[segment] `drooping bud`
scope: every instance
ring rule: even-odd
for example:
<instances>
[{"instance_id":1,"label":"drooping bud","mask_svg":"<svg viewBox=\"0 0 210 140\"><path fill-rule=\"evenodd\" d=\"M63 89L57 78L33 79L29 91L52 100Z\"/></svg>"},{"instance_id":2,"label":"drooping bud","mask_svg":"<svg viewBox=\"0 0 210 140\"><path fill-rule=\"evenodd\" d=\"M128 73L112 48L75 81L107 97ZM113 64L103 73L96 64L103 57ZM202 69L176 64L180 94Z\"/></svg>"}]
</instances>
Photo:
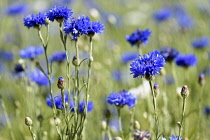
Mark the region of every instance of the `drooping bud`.
<instances>
[{"instance_id":1,"label":"drooping bud","mask_svg":"<svg viewBox=\"0 0 210 140\"><path fill-rule=\"evenodd\" d=\"M199 86L203 86L205 83L205 77L204 73L200 73L199 76L198 83L201 85Z\"/></svg>"},{"instance_id":2,"label":"drooping bud","mask_svg":"<svg viewBox=\"0 0 210 140\"><path fill-rule=\"evenodd\" d=\"M58 78L57 87L62 90L64 89L66 85L65 81L63 77L60 77Z\"/></svg>"},{"instance_id":3,"label":"drooping bud","mask_svg":"<svg viewBox=\"0 0 210 140\"><path fill-rule=\"evenodd\" d=\"M181 90L181 95L183 98L187 98L188 94L189 96L189 91L187 85L184 85Z\"/></svg>"},{"instance_id":4,"label":"drooping bud","mask_svg":"<svg viewBox=\"0 0 210 140\"><path fill-rule=\"evenodd\" d=\"M153 89L154 89L155 97L158 97L156 96L160 93L159 88L159 84L157 83L155 83Z\"/></svg>"},{"instance_id":5,"label":"drooping bud","mask_svg":"<svg viewBox=\"0 0 210 140\"><path fill-rule=\"evenodd\" d=\"M134 130L139 129L140 129L140 125L138 121L134 121L133 126Z\"/></svg>"},{"instance_id":6,"label":"drooping bud","mask_svg":"<svg viewBox=\"0 0 210 140\"><path fill-rule=\"evenodd\" d=\"M33 122L30 117L26 117L25 120L25 124L28 126L32 126Z\"/></svg>"}]
</instances>

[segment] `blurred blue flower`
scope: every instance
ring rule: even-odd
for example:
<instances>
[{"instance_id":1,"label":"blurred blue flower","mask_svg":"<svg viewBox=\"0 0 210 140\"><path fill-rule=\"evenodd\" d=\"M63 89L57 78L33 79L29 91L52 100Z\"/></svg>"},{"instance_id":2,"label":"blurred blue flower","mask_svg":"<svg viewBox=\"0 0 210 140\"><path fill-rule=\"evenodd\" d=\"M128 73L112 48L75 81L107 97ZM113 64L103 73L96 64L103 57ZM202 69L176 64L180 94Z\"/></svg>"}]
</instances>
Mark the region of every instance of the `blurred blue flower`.
<instances>
[{"instance_id":1,"label":"blurred blue flower","mask_svg":"<svg viewBox=\"0 0 210 140\"><path fill-rule=\"evenodd\" d=\"M69 17L70 19L73 14L72 9L67 9L69 8L62 6L64 7L58 7L54 6L56 7L50 9L46 14L49 19L49 20L53 22L55 20L59 21L57 22L62 22L63 20L67 20Z\"/></svg>"},{"instance_id":2,"label":"blurred blue flower","mask_svg":"<svg viewBox=\"0 0 210 140\"><path fill-rule=\"evenodd\" d=\"M190 66L196 66L197 64L197 59L195 55L193 54L187 54L185 55L181 54L177 56L175 62L176 60L176 63L177 65L182 67L186 67L186 68Z\"/></svg>"},{"instance_id":3,"label":"blurred blue flower","mask_svg":"<svg viewBox=\"0 0 210 140\"><path fill-rule=\"evenodd\" d=\"M96 33L103 33L104 29L105 29L104 25L100 22L94 21L92 22L89 17L85 17L82 15L83 16L79 16L76 20L76 18L72 18L68 20L67 19L64 23L64 29L63 29L66 34L71 34L73 36L72 39L72 40L76 40L80 35L94 35Z\"/></svg>"},{"instance_id":4,"label":"blurred blue flower","mask_svg":"<svg viewBox=\"0 0 210 140\"><path fill-rule=\"evenodd\" d=\"M204 74L210 76L210 67L206 67L203 71Z\"/></svg>"},{"instance_id":5,"label":"blurred blue flower","mask_svg":"<svg viewBox=\"0 0 210 140\"><path fill-rule=\"evenodd\" d=\"M151 31L149 29L143 30L138 29L136 30L130 35L126 35L126 39L132 46L137 45L137 46L141 44L146 45L147 45L149 38L151 35Z\"/></svg>"},{"instance_id":6,"label":"blurred blue flower","mask_svg":"<svg viewBox=\"0 0 210 140\"><path fill-rule=\"evenodd\" d=\"M107 101L109 104L113 104L117 106L118 107L122 107L126 105L130 108L133 108L135 104L136 100L136 98L133 94L128 92L129 91L123 90L120 91L116 93L112 92L111 91L109 98L108 96Z\"/></svg>"},{"instance_id":7,"label":"blurred blue flower","mask_svg":"<svg viewBox=\"0 0 210 140\"><path fill-rule=\"evenodd\" d=\"M178 140L178 136L176 136L172 134L172 137L169 137L170 140ZM179 139L182 140L182 138Z\"/></svg>"},{"instance_id":8,"label":"blurred blue flower","mask_svg":"<svg viewBox=\"0 0 210 140\"><path fill-rule=\"evenodd\" d=\"M35 70L31 73L29 77L30 77L30 80L34 82L39 86L48 86L49 84L48 78L43 74L43 72L38 69ZM51 82L55 81L54 80L53 76L51 79Z\"/></svg>"},{"instance_id":9,"label":"blurred blue flower","mask_svg":"<svg viewBox=\"0 0 210 140\"><path fill-rule=\"evenodd\" d=\"M50 62L60 62L58 63L62 62L66 60L66 53L64 52L55 52L51 55L50 60Z\"/></svg>"},{"instance_id":10,"label":"blurred blue flower","mask_svg":"<svg viewBox=\"0 0 210 140\"><path fill-rule=\"evenodd\" d=\"M210 106L205 106L207 107L204 107L203 111L205 115L209 116L210 114Z\"/></svg>"},{"instance_id":11,"label":"blurred blue flower","mask_svg":"<svg viewBox=\"0 0 210 140\"><path fill-rule=\"evenodd\" d=\"M29 46L24 49L19 51L19 54L21 58L27 59L31 59L32 60L40 55L44 53L44 51L43 47L39 47Z\"/></svg>"},{"instance_id":12,"label":"blurred blue flower","mask_svg":"<svg viewBox=\"0 0 210 140\"><path fill-rule=\"evenodd\" d=\"M154 51L144 55L140 56L134 60L133 60L132 64L129 65L131 66L130 69L132 75L133 73L133 78L135 78L139 76L141 77L145 77L147 80L151 80L152 77L156 76L165 64L165 60L163 56L158 52L160 51L155 50Z\"/></svg>"},{"instance_id":13,"label":"blurred blue flower","mask_svg":"<svg viewBox=\"0 0 210 140\"><path fill-rule=\"evenodd\" d=\"M115 81L120 82L122 82L122 71L118 69L114 70L112 72L112 77Z\"/></svg>"},{"instance_id":14,"label":"blurred blue flower","mask_svg":"<svg viewBox=\"0 0 210 140\"><path fill-rule=\"evenodd\" d=\"M2 50L1 52L0 50L0 60L7 61L13 61L14 60L14 56L12 52L10 51L6 51Z\"/></svg>"},{"instance_id":15,"label":"blurred blue flower","mask_svg":"<svg viewBox=\"0 0 210 140\"><path fill-rule=\"evenodd\" d=\"M28 11L28 7L26 3L14 3L12 4L7 7L6 8L6 13L9 15L14 16L20 14L24 14Z\"/></svg>"},{"instance_id":16,"label":"blurred blue flower","mask_svg":"<svg viewBox=\"0 0 210 140\"><path fill-rule=\"evenodd\" d=\"M162 49L161 47L160 53L164 58L167 62L172 62L179 54L179 53L175 48L167 47L163 47Z\"/></svg>"},{"instance_id":17,"label":"blurred blue flower","mask_svg":"<svg viewBox=\"0 0 210 140\"><path fill-rule=\"evenodd\" d=\"M134 140L149 140L151 137L151 133L150 132L146 130L147 131L141 131L137 129L136 129L134 133Z\"/></svg>"},{"instance_id":18,"label":"blurred blue flower","mask_svg":"<svg viewBox=\"0 0 210 140\"><path fill-rule=\"evenodd\" d=\"M0 74L2 74L4 70L4 66L1 62L0 64Z\"/></svg>"},{"instance_id":19,"label":"blurred blue flower","mask_svg":"<svg viewBox=\"0 0 210 140\"><path fill-rule=\"evenodd\" d=\"M131 52L125 52L122 54L121 55L121 62L126 63L127 63L133 60L139 56L138 52L134 51L129 51Z\"/></svg>"},{"instance_id":20,"label":"blurred blue flower","mask_svg":"<svg viewBox=\"0 0 210 140\"><path fill-rule=\"evenodd\" d=\"M46 15L45 15L41 13L40 13L36 15L33 14L28 16L23 19L24 21L24 27L25 25L28 29L32 27L38 28L39 27L42 25L46 25Z\"/></svg>"},{"instance_id":21,"label":"blurred blue flower","mask_svg":"<svg viewBox=\"0 0 210 140\"><path fill-rule=\"evenodd\" d=\"M191 42L191 44L194 48L199 49L205 48L209 46L209 38L207 36L203 36L203 37L193 39Z\"/></svg>"},{"instance_id":22,"label":"blurred blue flower","mask_svg":"<svg viewBox=\"0 0 210 140\"><path fill-rule=\"evenodd\" d=\"M168 8L163 8L158 10L153 13L153 17L156 22L161 22L166 20L170 18L171 16L171 10Z\"/></svg>"},{"instance_id":23,"label":"blurred blue flower","mask_svg":"<svg viewBox=\"0 0 210 140\"><path fill-rule=\"evenodd\" d=\"M62 96L61 95L53 97L54 98L54 102L57 109L61 109L62 110L64 108L62 100ZM78 111L79 113L83 113L86 105L86 101L80 101ZM87 112L91 112L93 110L94 106L92 101L88 101ZM52 108L53 106L52 101L50 97L48 97L47 99L46 97L46 102L48 106ZM73 100L70 100L70 104L69 107L72 113L73 112L76 110L74 110L74 106L75 104ZM68 98L68 92L65 91L64 94L65 103L68 103L69 99Z\"/></svg>"},{"instance_id":24,"label":"blurred blue flower","mask_svg":"<svg viewBox=\"0 0 210 140\"><path fill-rule=\"evenodd\" d=\"M170 84L170 85L174 84L174 80L173 76L169 75L165 75L164 77L164 81L166 84Z\"/></svg>"}]
</instances>

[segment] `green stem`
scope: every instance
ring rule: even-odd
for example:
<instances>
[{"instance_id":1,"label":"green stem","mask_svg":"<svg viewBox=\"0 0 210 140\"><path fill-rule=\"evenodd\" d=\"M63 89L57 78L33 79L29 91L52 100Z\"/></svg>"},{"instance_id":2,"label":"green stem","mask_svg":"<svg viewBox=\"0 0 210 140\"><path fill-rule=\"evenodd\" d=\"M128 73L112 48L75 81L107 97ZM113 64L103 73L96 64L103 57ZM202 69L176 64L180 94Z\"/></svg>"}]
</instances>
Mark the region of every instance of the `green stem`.
<instances>
[{"instance_id":1,"label":"green stem","mask_svg":"<svg viewBox=\"0 0 210 140\"><path fill-rule=\"evenodd\" d=\"M29 130L33 140L36 140L36 136L32 130L32 126L29 126Z\"/></svg>"},{"instance_id":2,"label":"green stem","mask_svg":"<svg viewBox=\"0 0 210 140\"><path fill-rule=\"evenodd\" d=\"M156 101L156 97L153 89L153 85L151 79L149 82L152 94L153 102L154 113L155 121L155 132L156 140L158 140L158 121L157 111L157 107L156 103L157 105Z\"/></svg>"},{"instance_id":3,"label":"green stem","mask_svg":"<svg viewBox=\"0 0 210 140\"><path fill-rule=\"evenodd\" d=\"M6 121L7 124L9 129L10 135L12 139L12 140L16 140L16 139L13 132L11 124L9 120L8 115L6 109L6 107L3 100L0 96L0 99L2 99L1 102L2 102L2 106L5 117Z\"/></svg>"},{"instance_id":4,"label":"green stem","mask_svg":"<svg viewBox=\"0 0 210 140\"><path fill-rule=\"evenodd\" d=\"M40 39L44 49L45 58L47 67L47 77L49 84L49 88L50 92L51 100L53 106L52 108L53 112L54 120L56 127L57 132L59 136L59 139L63 138L61 136L60 129L56 121L56 115L57 113L55 104L52 91L51 75L51 71L49 65L47 52L48 44L48 39L46 45L42 36L41 30L39 28L38 30L38 35ZM47 29L49 30L49 26Z\"/></svg>"},{"instance_id":5,"label":"green stem","mask_svg":"<svg viewBox=\"0 0 210 140\"><path fill-rule=\"evenodd\" d=\"M139 54L140 55L142 55L142 51L141 46L139 43L137 46Z\"/></svg>"},{"instance_id":6,"label":"green stem","mask_svg":"<svg viewBox=\"0 0 210 140\"><path fill-rule=\"evenodd\" d=\"M178 140L180 140L180 137L182 132L183 126L184 116L186 104L186 98L183 98L183 102L182 111L182 115L181 122L179 126L179 133Z\"/></svg>"},{"instance_id":7,"label":"green stem","mask_svg":"<svg viewBox=\"0 0 210 140\"><path fill-rule=\"evenodd\" d=\"M122 128L121 117L121 108L117 107L118 117L118 122L121 136L123 136Z\"/></svg>"}]
</instances>

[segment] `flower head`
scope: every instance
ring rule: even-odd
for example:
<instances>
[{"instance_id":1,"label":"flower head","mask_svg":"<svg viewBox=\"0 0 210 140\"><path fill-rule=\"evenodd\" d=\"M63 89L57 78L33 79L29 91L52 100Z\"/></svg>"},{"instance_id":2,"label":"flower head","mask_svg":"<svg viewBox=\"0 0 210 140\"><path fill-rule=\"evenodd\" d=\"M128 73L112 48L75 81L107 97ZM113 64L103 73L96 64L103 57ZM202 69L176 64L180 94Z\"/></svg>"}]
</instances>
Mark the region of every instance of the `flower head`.
<instances>
[{"instance_id":1,"label":"flower head","mask_svg":"<svg viewBox=\"0 0 210 140\"><path fill-rule=\"evenodd\" d=\"M165 64L165 60L161 54L156 50L154 50L154 51L144 55L140 56L134 60L133 60L132 64L129 65L131 66L130 69L132 75L133 73L133 78L135 78L139 76L141 77L145 77L147 80L151 80L152 77L156 76Z\"/></svg>"},{"instance_id":2,"label":"flower head","mask_svg":"<svg viewBox=\"0 0 210 140\"><path fill-rule=\"evenodd\" d=\"M178 140L178 136L176 136L172 134L172 137L169 137L170 140ZM182 140L182 138L179 139Z\"/></svg>"},{"instance_id":3,"label":"flower head","mask_svg":"<svg viewBox=\"0 0 210 140\"><path fill-rule=\"evenodd\" d=\"M86 101L81 101L79 105L79 113L82 113L86 110L84 110L86 105ZM87 112L91 112L93 110L94 106L93 102L92 101L88 101L87 110Z\"/></svg>"},{"instance_id":4,"label":"flower head","mask_svg":"<svg viewBox=\"0 0 210 140\"><path fill-rule=\"evenodd\" d=\"M9 15L13 16L14 15L25 13L27 10L27 5L24 3L16 3L9 5L6 9L6 13Z\"/></svg>"},{"instance_id":5,"label":"flower head","mask_svg":"<svg viewBox=\"0 0 210 140\"><path fill-rule=\"evenodd\" d=\"M28 29L29 28L33 27L38 28L44 24L45 26L46 24L46 16L44 14L40 13L36 15L33 14L28 16L23 19L24 21L24 27L25 25Z\"/></svg>"},{"instance_id":6,"label":"flower head","mask_svg":"<svg viewBox=\"0 0 210 140\"><path fill-rule=\"evenodd\" d=\"M68 9L67 7L56 7L55 5L55 7L51 9L46 13L48 14L46 14L49 19L49 20L53 22L55 20L59 21L57 22L62 22L63 20L67 20L69 17L70 19L73 14L72 9Z\"/></svg>"},{"instance_id":7,"label":"flower head","mask_svg":"<svg viewBox=\"0 0 210 140\"><path fill-rule=\"evenodd\" d=\"M66 53L64 52L54 52L50 58L50 62L59 62L60 63L66 60Z\"/></svg>"},{"instance_id":8,"label":"flower head","mask_svg":"<svg viewBox=\"0 0 210 140\"><path fill-rule=\"evenodd\" d=\"M108 96L107 101L109 104L113 104L117 106L118 107L122 107L126 105L130 108L133 108L135 104L136 100L136 97L132 94L127 91L123 90L121 91L120 91L117 93L111 92L109 98Z\"/></svg>"},{"instance_id":9,"label":"flower head","mask_svg":"<svg viewBox=\"0 0 210 140\"><path fill-rule=\"evenodd\" d=\"M137 46L141 44L146 45L148 42L149 38L151 35L151 31L149 29L143 30L138 29L136 30L130 35L126 35L126 39L132 46L137 45Z\"/></svg>"},{"instance_id":10,"label":"flower head","mask_svg":"<svg viewBox=\"0 0 210 140\"><path fill-rule=\"evenodd\" d=\"M177 57L179 53L176 49L168 47L163 47L162 49L161 47L160 53L164 58L167 62L171 62Z\"/></svg>"},{"instance_id":11,"label":"flower head","mask_svg":"<svg viewBox=\"0 0 210 140\"><path fill-rule=\"evenodd\" d=\"M194 54L190 54L184 55L181 54L177 56L176 60L175 60L177 65L182 67L186 67L186 68L190 66L196 66L197 64L197 59L195 55Z\"/></svg>"},{"instance_id":12,"label":"flower head","mask_svg":"<svg viewBox=\"0 0 210 140\"><path fill-rule=\"evenodd\" d=\"M168 8L164 8L160 9L156 11L153 13L153 17L155 21L160 22L164 21L170 18L171 14L171 10Z\"/></svg>"},{"instance_id":13,"label":"flower head","mask_svg":"<svg viewBox=\"0 0 210 140\"><path fill-rule=\"evenodd\" d=\"M133 60L139 56L138 52L126 52L122 54L121 57L121 62L126 63L127 63Z\"/></svg>"},{"instance_id":14,"label":"flower head","mask_svg":"<svg viewBox=\"0 0 210 140\"><path fill-rule=\"evenodd\" d=\"M146 130L147 131L141 131L137 129L136 131L135 129L134 136L134 140L149 140L151 137L151 133L150 132Z\"/></svg>"},{"instance_id":15,"label":"flower head","mask_svg":"<svg viewBox=\"0 0 210 140\"><path fill-rule=\"evenodd\" d=\"M39 86L48 86L49 84L49 82L47 78L43 73L43 72L38 69L37 69L31 73L30 76L30 80L34 82ZM51 81L52 83L54 80L52 76Z\"/></svg>"},{"instance_id":16,"label":"flower head","mask_svg":"<svg viewBox=\"0 0 210 140\"><path fill-rule=\"evenodd\" d=\"M43 47L39 47L29 46L28 47L24 49L19 51L19 54L21 58L27 59L31 59L32 60L40 55L44 53L44 51Z\"/></svg>"},{"instance_id":17,"label":"flower head","mask_svg":"<svg viewBox=\"0 0 210 140\"><path fill-rule=\"evenodd\" d=\"M10 51L6 51L2 50L1 52L0 50L0 60L7 61L13 61L14 57L13 53Z\"/></svg>"},{"instance_id":18,"label":"flower head","mask_svg":"<svg viewBox=\"0 0 210 140\"><path fill-rule=\"evenodd\" d=\"M199 49L205 48L208 47L210 42L209 43L209 38L206 36L202 37L193 39L191 43L192 47Z\"/></svg>"}]
</instances>

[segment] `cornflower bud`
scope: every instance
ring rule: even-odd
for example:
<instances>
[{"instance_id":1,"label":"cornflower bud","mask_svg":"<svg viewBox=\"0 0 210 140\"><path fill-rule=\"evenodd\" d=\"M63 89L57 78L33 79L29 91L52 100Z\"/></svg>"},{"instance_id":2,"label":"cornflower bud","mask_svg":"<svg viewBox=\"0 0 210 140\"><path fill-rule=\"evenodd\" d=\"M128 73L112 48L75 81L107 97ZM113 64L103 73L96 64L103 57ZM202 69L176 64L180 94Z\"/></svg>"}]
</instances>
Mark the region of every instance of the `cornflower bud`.
<instances>
[{"instance_id":1,"label":"cornflower bud","mask_svg":"<svg viewBox=\"0 0 210 140\"><path fill-rule=\"evenodd\" d=\"M155 83L153 88L154 88L155 97L158 97L156 96L160 93L159 88L159 84L157 83Z\"/></svg>"},{"instance_id":2,"label":"cornflower bud","mask_svg":"<svg viewBox=\"0 0 210 140\"><path fill-rule=\"evenodd\" d=\"M110 119L111 115L111 113L107 108L104 112L104 115L107 120Z\"/></svg>"},{"instance_id":3,"label":"cornflower bud","mask_svg":"<svg viewBox=\"0 0 210 140\"><path fill-rule=\"evenodd\" d=\"M63 77L59 77L58 80L57 85L59 89L63 90L64 89L66 85L65 81Z\"/></svg>"},{"instance_id":4,"label":"cornflower bud","mask_svg":"<svg viewBox=\"0 0 210 140\"><path fill-rule=\"evenodd\" d=\"M102 127L102 130L105 131L107 127L107 125L106 121L103 120L101 123Z\"/></svg>"},{"instance_id":5,"label":"cornflower bud","mask_svg":"<svg viewBox=\"0 0 210 140\"><path fill-rule=\"evenodd\" d=\"M187 85L184 85L181 90L181 95L183 98L187 98L188 94L189 96L189 91Z\"/></svg>"},{"instance_id":6,"label":"cornflower bud","mask_svg":"<svg viewBox=\"0 0 210 140\"><path fill-rule=\"evenodd\" d=\"M204 73L200 73L199 76L198 83L201 85L199 86L203 86L205 83L205 77Z\"/></svg>"},{"instance_id":7,"label":"cornflower bud","mask_svg":"<svg viewBox=\"0 0 210 140\"><path fill-rule=\"evenodd\" d=\"M72 60L72 64L75 66L78 66L78 60L76 56L74 56Z\"/></svg>"},{"instance_id":8,"label":"cornflower bud","mask_svg":"<svg viewBox=\"0 0 210 140\"><path fill-rule=\"evenodd\" d=\"M133 126L134 129L140 129L140 125L138 121L134 121Z\"/></svg>"},{"instance_id":9,"label":"cornflower bud","mask_svg":"<svg viewBox=\"0 0 210 140\"><path fill-rule=\"evenodd\" d=\"M28 126L32 126L33 122L30 117L26 117L25 120L25 124Z\"/></svg>"}]
</instances>

